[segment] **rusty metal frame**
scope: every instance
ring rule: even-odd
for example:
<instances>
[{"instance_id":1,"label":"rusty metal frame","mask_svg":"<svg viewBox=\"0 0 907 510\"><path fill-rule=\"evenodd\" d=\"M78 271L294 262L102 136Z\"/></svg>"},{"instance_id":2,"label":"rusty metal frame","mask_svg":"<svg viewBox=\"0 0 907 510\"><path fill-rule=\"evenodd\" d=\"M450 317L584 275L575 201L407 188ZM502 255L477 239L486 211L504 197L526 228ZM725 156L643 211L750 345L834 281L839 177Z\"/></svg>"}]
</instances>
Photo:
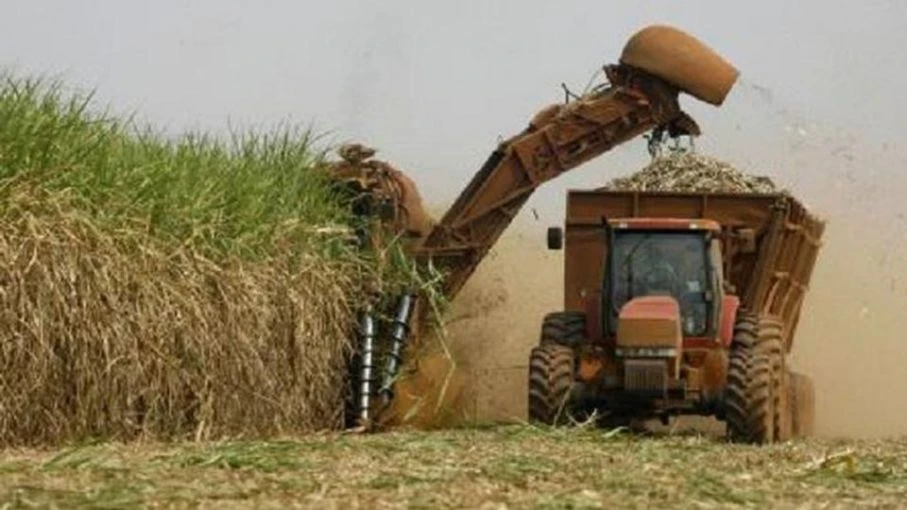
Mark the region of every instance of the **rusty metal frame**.
<instances>
[{"instance_id":1,"label":"rusty metal frame","mask_svg":"<svg viewBox=\"0 0 907 510\"><path fill-rule=\"evenodd\" d=\"M535 190L542 184L650 130L683 119L684 125L698 133L698 127L679 107L677 89L658 79L641 72L613 66L606 70L617 83L565 105L550 106L541 111L524 131L500 144L437 225L413 252L423 260L429 260L446 274L444 293L451 298L460 290L480 262L506 229Z\"/></svg>"}]
</instances>

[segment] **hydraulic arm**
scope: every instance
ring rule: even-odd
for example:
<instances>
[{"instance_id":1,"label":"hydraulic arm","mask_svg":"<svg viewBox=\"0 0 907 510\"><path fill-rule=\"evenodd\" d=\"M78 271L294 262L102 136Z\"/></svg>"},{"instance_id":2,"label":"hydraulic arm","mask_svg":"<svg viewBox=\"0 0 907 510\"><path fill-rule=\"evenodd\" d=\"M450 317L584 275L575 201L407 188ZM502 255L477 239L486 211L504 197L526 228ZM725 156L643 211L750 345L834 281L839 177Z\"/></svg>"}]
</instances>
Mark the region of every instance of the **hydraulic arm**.
<instances>
[{"instance_id":1,"label":"hydraulic arm","mask_svg":"<svg viewBox=\"0 0 907 510\"><path fill-rule=\"evenodd\" d=\"M679 108L677 88L645 72L621 64L604 68L610 84L566 104L549 106L538 113L524 131L500 144L444 216L415 250L417 257L431 259L435 265L447 274L444 291L451 298L457 293L538 186L608 151L614 147L652 130L660 137L663 132L672 136L699 135L699 130L694 121Z\"/></svg>"},{"instance_id":2,"label":"hydraulic arm","mask_svg":"<svg viewBox=\"0 0 907 510\"><path fill-rule=\"evenodd\" d=\"M695 38L675 28L657 25L644 28L632 36L624 47L619 64L604 67L609 83L565 104L551 105L539 111L522 132L500 143L439 222L433 223L423 209L416 185L401 172L384 162L369 159L375 151L356 145L348 146L342 155L345 161L335 165L336 176L355 182L355 188L369 191L377 201L389 204L386 220L394 231L407 233L413 255L423 261L430 260L446 274L443 291L450 299L455 296L539 185L649 131L653 132L651 142L658 143L664 136L699 135L698 125L679 108L678 95L683 92L716 106L721 105L737 78L738 71L720 56Z\"/></svg>"},{"instance_id":3,"label":"hydraulic arm","mask_svg":"<svg viewBox=\"0 0 907 510\"><path fill-rule=\"evenodd\" d=\"M404 235L409 253L422 263L430 262L445 274L441 289L448 299L454 298L539 185L651 130L650 144L658 144L665 136L700 135L699 127L679 106L678 96L682 92L719 107L737 79L737 70L705 45L679 30L663 26L650 26L636 33L625 46L618 64L604 67L608 83L565 104L551 105L539 111L522 132L500 143L439 222L434 223L425 211L415 183L387 162L370 159L375 151L355 143L341 148L342 161L332 165L333 174L365 199L354 208L366 217L377 218L394 235ZM400 363L407 334L416 296L400 295L388 363L380 390L386 404L393 400L393 381ZM376 340L372 316L366 314L362 328L363 358L356 414L361 425L370 422L369 412L377 378L373 371L373 350ZM373 238L374 232L359 233L363 242Z\"/></svg>"}]
</instances>

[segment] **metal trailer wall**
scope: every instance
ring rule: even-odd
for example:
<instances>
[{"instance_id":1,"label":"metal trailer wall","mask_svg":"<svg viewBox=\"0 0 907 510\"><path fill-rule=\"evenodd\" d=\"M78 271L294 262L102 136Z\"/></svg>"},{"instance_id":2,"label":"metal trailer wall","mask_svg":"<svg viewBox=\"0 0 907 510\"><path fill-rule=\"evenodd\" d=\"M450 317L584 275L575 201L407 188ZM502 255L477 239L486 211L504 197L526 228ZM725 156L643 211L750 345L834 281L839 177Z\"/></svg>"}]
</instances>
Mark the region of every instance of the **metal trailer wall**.
<instances>
[{"instance_id":1,"label":"metal trailer wall","mask_svg":"<svg viewBox=\"0 0 907 510\"><path fill-rule=\"evenodd\" d=\"M600 290L607 247L603 219L640 217L696 219L710 219L721 223L723 230L726 278L746 309L778 315L785 324L785 343L790 349L818 254L825 225L794 198L783 194L752 194L584 190L572 190L568 192L565 232L564 300L565 310L584 310L583 296ZM734 236L743 229L753 229L756 250L744 254Z\"/></svg>"}]
</instances>

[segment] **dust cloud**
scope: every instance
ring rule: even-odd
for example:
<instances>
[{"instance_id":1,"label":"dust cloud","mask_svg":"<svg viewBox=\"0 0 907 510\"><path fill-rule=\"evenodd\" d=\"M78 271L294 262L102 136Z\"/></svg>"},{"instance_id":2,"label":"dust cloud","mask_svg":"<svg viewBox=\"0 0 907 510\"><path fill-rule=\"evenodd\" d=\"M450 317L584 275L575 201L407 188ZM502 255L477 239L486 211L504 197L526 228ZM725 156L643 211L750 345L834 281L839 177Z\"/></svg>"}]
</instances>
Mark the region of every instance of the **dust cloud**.
<instances>
[{"instance_id":1,"label":"dust cloud","mask_svg":"<svg viewBox=\"0 0 907 510\"><path fill-rule=\"evenodd\" d=\"M844 437L875 437L903 435L907 430L907 408L902 405L901 395L907 392L907 372L902 367L907 355L904 326L907 297L907 263L899 254L907 243L903 237L882 234L872 225L886 221L883 215L872 221L830 223L825 238L825 246L813 277L808 304L804 311L792 358L794 365L814 378L817 394L817 435Z\"/></svg>"},{"instance_id":2,"label":"dust cloud","mask_svg":"<svg viewBox=\"0 0 907 510\"><path fill-rule=\"evenodd\" d=\"M501 239L454 302L447 326L450 344L470 385L465 404L472 418L478 421L518 421L526 418L528 356L532 347L537 345L542 319L545 314L562 308L563 285L562 252L546 250L545 241L545 225L530 226L526 223L512 227Z\"/></svg>"},{"instance_id":3,"label":"dust cloud","mask_svg":"<svg viewBox=\"0 0 907 510\"><path fill-rule=\"evenodd\" d=\"M776 155L789 171L779 179L828 222L824 242L803 309L791 359L794 368L814 378L817 394L816 433L821 436L862 438L903 435L907 430L907 407L900 405L900 395L907 391L907 372L901 367L907 356L907 315L907 231L900 198L907 187L903 178L891 171L902 160L896 149L877 150L842 141L842 136L818 136ZM547 251L544 242L545 225L522 214L502 238L455 301L447 323L447 344L456 363L459 384L456 405L461 421L517 421L526 419L526 373L529 350L536 344L543 315L562 307L562 253ZM761 174L763 169L740 164L741 169Z\"/></svg>"},{"instance_id":4,"label":"dust cloud","mask_svg":"<svg viewBox=\"0 0 907 510\"><path fill-rule=\"evenodd\" d=\"M427 329L397 384L395 401L386 422L391 425L421 428L437 428L483 422L509 422L526 420L527 367L529 351L536 344L543 315L560 307L562 302L562 256L545 248L544 228L527 226L514 226L504 235L451 304L441 331Z\"/></svg>"},{"instance_id":5,"label":"dust cloud","mask_svg":"<svg viewBox=\"0 0 907 510\"><path fill-rule=\"evenodd\" d=\"M816 435L828 437L879 437L903 434L907 427L907 409L900 404L900 396L907 391L907 373L901 368L906 357L907 262L893 256L892 243L897 241L903 248L907 240L873 237L869 225L844 221L830 222L803 313L791 358L794 368L814 378L817 394ZM507 233L454 302L447 326L448 343L456 363L457 396L448 400L457 404L459 421L520 421L526 418L526 373L529 351L537 342L543 314L562 307L562 258L559 252L548 252L544 245L544 226L520 225ZM422 386L435 388L452 365L439 363L436 355L420 378Z\"/></svg>"}]
</instances>

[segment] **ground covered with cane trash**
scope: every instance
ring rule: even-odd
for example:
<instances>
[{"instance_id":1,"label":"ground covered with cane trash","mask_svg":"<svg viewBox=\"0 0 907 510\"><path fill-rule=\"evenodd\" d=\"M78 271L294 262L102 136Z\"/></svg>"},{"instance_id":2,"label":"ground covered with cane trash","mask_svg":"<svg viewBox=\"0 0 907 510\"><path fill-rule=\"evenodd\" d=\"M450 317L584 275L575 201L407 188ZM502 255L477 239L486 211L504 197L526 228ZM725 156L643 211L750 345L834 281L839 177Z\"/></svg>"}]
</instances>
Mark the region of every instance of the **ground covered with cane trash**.
<instances>
[{"instance_id":1,"label":"ground covered with cane trash","mask_svg":"<svg viewBox=\"0 0 907 510\"><path fill-rule=\"evenodd\" d=\"M139 507L250 508L647 508L663 505L672 508L896 508L907 498L907 441L850 441L814 440L761 447L728 444L713 436L675 430L646 438L623 431L580 428L552 430L515 425L434 432L398 432L376 435L324 434L286 440L168 444L146 443L86 445L51 451L31 450L8 451L0 463L0 503L5 508L110 508Z\"/></svg>"}]
</instances>

